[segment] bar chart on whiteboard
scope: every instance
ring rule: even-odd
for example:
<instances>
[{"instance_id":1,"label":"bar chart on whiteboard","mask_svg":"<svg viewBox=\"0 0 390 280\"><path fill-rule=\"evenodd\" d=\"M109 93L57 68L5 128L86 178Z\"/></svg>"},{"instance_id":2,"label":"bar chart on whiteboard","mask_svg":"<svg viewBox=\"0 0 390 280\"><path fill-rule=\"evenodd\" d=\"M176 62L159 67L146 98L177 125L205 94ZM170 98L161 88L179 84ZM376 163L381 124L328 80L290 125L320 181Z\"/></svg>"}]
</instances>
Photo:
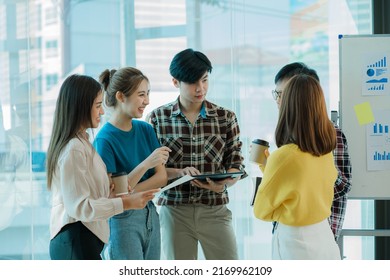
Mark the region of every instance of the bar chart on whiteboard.
<instances>
[{"instance_id":1,"label":"bar chart on whiteboard","mask_svg":"<svg viewBox=\"0 0 390 280\"><path fill-rule=\"evenodd\" d=\"M389 94L389 78L390 73L388 70L388 55L381 53L367 53L365 56L366 60L365 67L363 68L362 91L362 95L384 95Z\"/></svg>"},{"instance_id":2,"label":"bar chart on whiteboard","mask_svg":"<svg viewBox=\"0 0 390 280\"><path fill-rule=\"evenodd\" d=\"M348 151L350 156L352 169L352 188L348 195L348 199L383 199L390 200L390 108L390 34L374 34L370 35L339 35L340 107L339 123L348 141Z\"/></svg>"},{"instance_id":3,"label":"bar chart on whiteboard","mask_svg":"<svg viewBox=\"0 0 390 280\"><path fill-rule=\"evenodd\" d=\"M390 110L376 110L373 112L375 116L375 121L366 127L367 143L367 168L369 171L380 170L390 170L390 135L389 131L390 121Z\"/></svg>"}]
</instances>

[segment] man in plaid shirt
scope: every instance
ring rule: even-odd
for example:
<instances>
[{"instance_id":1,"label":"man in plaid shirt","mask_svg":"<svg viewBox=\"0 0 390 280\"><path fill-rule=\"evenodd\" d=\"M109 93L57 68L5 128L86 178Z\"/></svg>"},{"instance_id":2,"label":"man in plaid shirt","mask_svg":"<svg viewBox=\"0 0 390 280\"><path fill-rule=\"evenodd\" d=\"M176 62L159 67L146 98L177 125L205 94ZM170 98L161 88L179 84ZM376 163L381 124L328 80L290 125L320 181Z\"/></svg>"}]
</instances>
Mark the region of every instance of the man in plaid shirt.
<instances>
[{"instance_id":1,"label":"man in plaid shirt","mask_svg":"<svg viewBox=\"0 0 390 280\"><path fill-rule=\"evenodd\" d=\"M337 242L343 225L347 203L347 195L351 188L352 179L351 176L351 164L348 149L347 139L339 127L335 124L337 139L336 147L333 153L334 155L335 165L338 171L338 175L334 187L334 197L331 209L331 215L329 218L329 222ZM295 62L286 65L279 70L275 77L275 82L276 88L273 92L273 96L279 107L284 87L289 78L299 73L304 73L311 76L319 81L319 78L315 70L308 67L303 63L299 62Z\"/></svg>"},{"instance_id":2,"label":"man in plaid shirt","mask_svg":"<svg viewBox=\"0 0 390 280\"><path fill-rule=\"evenodd\" d=\"M147 118L154 128L161 145L169 147L172 151L166 165L169 179L173 180L184 175L192 175L241 171L244 167L241 150L240 131L235 113L210 102L206 100L209 82L209 75L212 70L211 62L203 53L190 49L186 49L175 55L170 66L170 72L174 86L179 89L180 95L176 100L152 111ZM158 199L158 205L162 206L160 210L160 220L162 232L162 246L166 259L197 259L199 242L206 259L238 259L236 240L232 225L232 213L227 207L229 200L227 189L237 182L238 178L215 181L208 179L206 181L194 180L163 192Z\"/></svg>"}]
</instances>

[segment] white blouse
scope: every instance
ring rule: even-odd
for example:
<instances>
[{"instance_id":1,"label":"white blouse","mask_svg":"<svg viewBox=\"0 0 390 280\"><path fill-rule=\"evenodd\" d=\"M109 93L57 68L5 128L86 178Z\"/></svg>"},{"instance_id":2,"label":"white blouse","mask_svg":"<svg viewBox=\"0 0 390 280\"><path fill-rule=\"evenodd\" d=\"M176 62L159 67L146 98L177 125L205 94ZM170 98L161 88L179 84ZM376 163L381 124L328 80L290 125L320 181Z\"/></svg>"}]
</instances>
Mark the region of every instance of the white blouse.
<instances>
[{"instance_id":1,"label":"white blouse","mask_svg":"<svg viewBox=\"0 0 390 280\"><path fill-rule=\"evenodd\" d=\"M105 165L99 155L92 146L89 141L77 138L73 138L64 148L60 155L52 183L52 204L50 224L50 239L53 239L66 224L72 223L80 221L92 232L106 244L109 238L109 233L108 218L123 212L123 204L121 198L108 198L109 194L109 181Z\"/></svg>"}]
</instances>

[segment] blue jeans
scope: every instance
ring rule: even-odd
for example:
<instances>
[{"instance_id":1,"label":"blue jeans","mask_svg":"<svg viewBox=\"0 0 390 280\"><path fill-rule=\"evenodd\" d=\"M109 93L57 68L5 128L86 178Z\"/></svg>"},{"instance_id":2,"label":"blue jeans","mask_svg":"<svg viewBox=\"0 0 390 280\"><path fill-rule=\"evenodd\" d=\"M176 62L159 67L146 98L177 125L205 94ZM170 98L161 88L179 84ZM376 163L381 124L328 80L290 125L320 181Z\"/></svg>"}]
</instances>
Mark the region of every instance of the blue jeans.
<instances>
[{"instance_id":1,"label":"blue jeans","mask_svg":"<svg viewBox=\"0 0 390 280\"><path fill-rule=\"evenodd\" d=\"M114 216L109 220L110 232L110 237L109 242L105 247L102 254L103 259L122 260L159 260L161 252L161 241L159 217L153 202L149 202L144 209L136 210L128 210L120 214Z\"/></svg>"}]
</instances>

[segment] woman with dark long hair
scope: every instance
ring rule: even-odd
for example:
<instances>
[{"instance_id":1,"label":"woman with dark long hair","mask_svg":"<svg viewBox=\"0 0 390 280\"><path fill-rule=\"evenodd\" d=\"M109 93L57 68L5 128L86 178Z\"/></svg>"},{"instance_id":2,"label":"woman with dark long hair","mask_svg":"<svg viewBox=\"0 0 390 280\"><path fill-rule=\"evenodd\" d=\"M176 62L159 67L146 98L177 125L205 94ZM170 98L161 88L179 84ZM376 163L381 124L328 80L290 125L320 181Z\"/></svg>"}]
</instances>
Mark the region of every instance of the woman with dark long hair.
<instances>
[{"instance_id":1,"label":"woman with dark long hair","mask_svg":"<svg viewBox=\"0 0 390 280\"><path fill-rule=\"evenodd\" d=\"M91 77L83 75L71 75L62 84L57 101L55 110L53 128L47 154L47 185L52 194L52 204L50 224L50 259L77 260L92 260L101 259L100 255L105 243L109 240L109 228L107 220L112 216L121 213L125 210L143 208L149 200L153 199L156 189L135 194L112 198L110 196L111 188L104 163L89 141L89 137L86 130L90 128L98 128L101 116L104 112L102 106L103 95L100 84Z\"/></svg>"}]
</instances>

